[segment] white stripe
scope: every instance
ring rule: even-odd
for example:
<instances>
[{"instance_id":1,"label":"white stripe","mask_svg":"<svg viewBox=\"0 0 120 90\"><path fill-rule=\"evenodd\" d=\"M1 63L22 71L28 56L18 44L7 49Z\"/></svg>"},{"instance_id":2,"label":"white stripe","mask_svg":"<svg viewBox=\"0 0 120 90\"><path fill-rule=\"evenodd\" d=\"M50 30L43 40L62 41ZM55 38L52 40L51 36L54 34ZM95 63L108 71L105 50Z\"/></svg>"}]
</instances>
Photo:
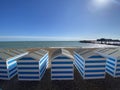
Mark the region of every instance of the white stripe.
<instances>
[{"instance_id":1,"label":"white stripe","mask_svg":"<svg viewBox=\"0 0 120 90\"><path fill-rule=\"evenodd\" d=\"M85 65L92 65L90 66L95 65L105 65L105 63L85 63Z\"/></svg>"},{"instance_id":2,"label":"white stripe","mask_svg":"<svg viewBox=\"0 0 120 90\"><path fill-rule=\"evenodd\" d=\"M39 70L38 69L34 70L26 70L24 69L20 70L19 68L18 72L39 72Z\"/></svg>"},{"instance_id":3,"label":"white stripe","mask_svg":"<svg viewBox=\"0 0 120 90\"><path fill-rule=\"evenodd\" d=\"M73 80L75 78L51 78L51 80Z\"/></svg>"},{"instance_id":4,"label":"white stripe","mask_svg":"<svg viewBox=\"0 0 120 90\"><path fill-rule=\"evenodd\" d=\"M40 76L40 74L18 74L18 76L24 76L22 77L27 76Z\"/></svg>"},{"instance_id":5,"label":"white stripe","mask_svg":"<svg viewBox=\"0 0 120 90\"><path fill-rule=\"evenodd\" d=\"M106 76L102 76L98 77L84 77L84 79L104 79L105 77Z\"/></svg>"},{"instance_id":6,"label":"white stripe","mask_svg":"<svg viewBox=\"0 0 120 90\"><path fill-rule=\"evenodd\" d=\"M68 74L62 73L64 74L51 74L51 76L73 76L73 73Z\"/></svg>"},{"instance_id":7,"label":"white stripe","mask_svg":"<svg viewBox=\"0 0 120 90\"><path fill-rule=\"evenodd\" d=\"M72 66L73 68L73 64L52 64L52 66Z\"/></svg>"},{"instance_id":8,"label":"white stripe","mask_svg":"<svg viewBox=\"0 0 120 90\"><path fill-rule=\"evenodd\" d=\"M39 81L41 79L24 79L18 78L18 80L25 81Z\"/></svg>"},{"instance_id":9,"label":"white stripe","mask_svg":"<svg viewBox=\"0 0 120 90\"><path fill-rule=\"evenodd\" d=\"M0 75L8 76L8 74L6 73L0 73Z\"/></svg>"},{"instance_id":10,"label":"white stripe","mask_svg":"<svg viewBox=\"0 0 120 90\"><path fill-rule=\"evenodd\" d=\"M104 70L106 68L85 68L85 70L102 70L100 69Z\"/></svg>"},{"instance_id":11,"label":"white stripe","mask_svg":"<svg viewBox=\"0 0 120 90\"><path fill-rule=\"evenodd\" d=\"M0 71L7 71L7 69L0 69Z\"/></svg>"},{"instance_id":12,"label":"white stripe","mask_svg":"<svg viewBox=\"0 0 120 90\"><path fill-rule=\"evenodd\" d=\"M106 67L109 66L113 68L114 68L116 67L108 63L106 63Z\"/></svg>"},{"instance_id":13,"label":"white stripe","mask_svg":"<svg viewBox=\"0 0 120 90\"><path fill-rule=\"evenodd\" d=\"M21 63L28 62L32 62L30 63L35 62L37 61L34 60L20 60L16 61L19 63L20 61Z\"/></svg>"},{"instance_id":14,"label":"white stripe","mask_svg":"<svg viewBox=\"0 0 120 90\"><path fill-rule=\"evenodd\" d=\"M0 66L5 67L3 66L7 67L7 65L5 65L1 64Z\"/></svg>"},{"instance_id":15,"label":"white stripe","mask_svg":"<svg viewBox=\"0 0 120 90\"><path fill-rule=\"evenodd\" d=\"M17 64L15 60L14 62L13 62L9 64L8 63L8 67L16 63Z\"/></svg>"},{"instance_id":16,"label":"white stripe","mask_svg":"<svg viewBox=\"0 0 120 90\"><path fill-rule=\"evenodd\" d=\"M73 71L73 69L51 69L51 71Z\"/></svg>"},{"instance_id":17,"label":"white stripe","mask_svg":"<svg viewBox=\"0 0 120 90\"><path fill-rule=\"evenodd\" d=\"M97 75L98 74L105 74L105 72L85 72L85 74L93 75L93 74Z\"/></svg>"},{"instance_id":18,"label":"white stripe","mask_svg":"<svg viewBox=\"0 0 120 90\"><path fill-rule=\"evenodd\" d=\"M37 65L17 65L17 67L40 67Z\"/></svg>"},{"instance_id":19,"label":"white stripe","mask_svg":"<svg viewBox=\"0 0 120 90\"><path fill-rule=\"evenodd\" d=\"M53 59L55 60L51 62L73 62L71 60L65 59L60 60L62 59Z\"/></svg>"}]
</instances>

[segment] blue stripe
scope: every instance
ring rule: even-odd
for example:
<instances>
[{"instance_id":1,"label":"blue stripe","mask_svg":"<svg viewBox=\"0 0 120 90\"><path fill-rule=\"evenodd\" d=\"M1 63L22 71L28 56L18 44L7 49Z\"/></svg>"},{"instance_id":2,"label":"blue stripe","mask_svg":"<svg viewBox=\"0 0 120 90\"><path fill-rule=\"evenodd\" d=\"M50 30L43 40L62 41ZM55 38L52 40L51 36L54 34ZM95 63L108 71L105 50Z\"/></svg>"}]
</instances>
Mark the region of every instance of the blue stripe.
<instances>
[{"instance_id":1,"label":"blue stripe","mask_svg":"<svg viewBox=\"0 0 120 90\"><path fill-rule=\"evenodd\" d=\"M70 66L52 66L52 69L72 69L74 67Z\"/></svg>"},{"instance_id":2,"label":"blue stripe","mask_svg":"<svg viewBox=\"0 0 120 90\"><path fill-rule=\"evenodd\" d=\"M75 54L75 57L79 58L83 63L84 61L79 55Z\"/></svg>"},{"instance_id":3,"label":"blue stripe","mask_svg":"<svg viewBox=\"0 0 120 90\"><path fill-rule=\"evenodd\" d=\"M105 69L105 65L86 65L85 68L103 68L104 67Z\"/></svg>"},{"instance_id":4,"label":"blue stripe","mask_svg":"<svg viewBox=\"0 0 120 90\"><path fill-rule=\"evenodd\" d=\"M7 67L5 66L0 66L0 69L7 69Z\"/></svg>"},{"instance_id":5,"label":"blue stripe","mask_svg":"<svg viewBox=\"0 0 120 90\"><path fill-rule=\"evenodd\" d=\"M44 66L40 68L40 72L42 72L42 70L46 69L46 66Z\"/></svg>"},{"instance_id":6,"label":"blue stripe","mask_svg":"<svg viewBox=\"0 0 120 90\"><path fill-rule=\"evenodd\" d=\"M73 62L52 62L52 64L73 64Z\"/></svg>"},{"instance_id":7,"label":"blue stripe","mask_svg":"<svg viewBox=\"0 0 120 90\"><path fill-rule=\"evenodd\" d=\"M77 58L74 60L79 62L77 63L80 63L84 68L84 65L82 61L83 60L81 60Z\"/></svg>"},{"instance_id":8,"label":"blue stripe","mask_svg":"<svg viewBox=\"0 0 120 90\"><path fill-rule=\"evenodd\" d=\"M75 62L76 65L83 71L84 71L84 69L79 63Z\"/></svg>"},{"instance_id":9,"label":"blue stripe","mask_svg":"<svg viewBox=\"0 0 120 90\"><path fill-rule=\"evenodd\" d=\"M38 62L19 62L16 64L21 65L38 65Z\"/></svg>"},{"instance_id":10,"label":"blue stripe","mask_svg":"<svg viewBox=\"0 0 120 90\"><path fill-rule=\"evenodd\" d=\"M113 76L114 74L114 72L108 69L106 69L106 71L112 74Z\"/></svg>"},{"instance_id":11,"label":"blue stripe","mask_svg":"<svg viewBox=\"0 0 120 90\"><path fill-rule=\"evenodd\" d=\"M85 70L85 72L105 72L105 70Z\"/></svg>"},{"instance_id":12,"label":"blue stripe","mask_svg":"<svg viewBox=\"0 0 120 90\"><path fill-rule=\"evenodd\" d=\"M46 64L39 67L41 68L39 69L46 68L47 65Z\"/></svg>"},{"instance_id":13,"label":"blue stripe","mask_svg":"<svg viewBox=\"0 0 120 90\"><path fill-rule=\"evenodd\" d=\"M15 62L15 60L9 60L8 63L9 64L13 62Z\"/></svg>"},{"instance_id":14,"label":"blue stripe","mask_svg":"<svg viewBox=\"0 0 120 90\"><path fill-rule=\"evenodd\" d=\"M17 67L17 66L9 70L9 73L16 69Z\"/></svg>"},{"instance_id":15,"label":"blue stripe","mask_svg":"<svg viewBox=\"0 0 120 90\"><path fill-rule=\"evenodd\" d=\"M8 65L9 70L10 70L17 66L17 63L15 63L13 64L9 66Z\"/></svg>"},{"instance_id":16,"label":"blue stripe","mask_svg":"<svg viewBox=\"0 0 120 90\"><path fill-rule=\"evenodd\" d=\"M103 56L97 55L95 56L91 56L87 58L105 58Z\"/></svg>"},{"instance_id":17,"label":"blue stripe","mask_svg":"<svg viewBox=\"0 0 120 90\"><path fill-rule=\"evenodd\" d=\"M48 54L46 55L42 58L41 58L39 62L41 63L43 61L48 59Z\"/></svg>"},{"instance_id":18,"label":"blue stripe","mask_svg":"<svg viewBox=\"0 0 120 90\"><path fill-rule=\"evenodd\" d=\"M108 65L107 64L106 68L110 68L110 69L114 70L114 68Z\"/></svg>"},{"instance_id":19,"label":"blue stripe","mask_svg":"<svg viewBox=\"0 0 120 90\"><path fill-rule=\"evenodd\" d=\"M0 62L0 64L6 64L6 62Z\"/></svg>"},{"instance_id":20,"label":"blue stripe","mask_svg":"<svg viewBox=\"0 0 120 90\"><path fill-rule=\"evenodd\" d=\"M111 58L107 58L110 60L115 62L115 59Z\"/></svg>"},{"instance_id":21,"label":"blue stripe","mask_svg":"<svg viewBox=\"0 0 120 90\"><path fill-rule=\"evenodd\" d=\"M68 57L64 56L60 56L55 58L53 59L71 59Z\"/></svg>"},{"instance_id":22,"label":"blue stripe","mask_svg":"<svg viewBox=\"0 0 120 90\"><path fill-rule=\"evenodd\" d=\"M13 75L14 77L17 73L17 71L15 71L9 75L10 79Z\"/></svg>"},{"instance_id":23,"label":"blue stripe","mask_svg":"<svg viewBox=\"0 0 120 90\"><path fill-rule=\"evenodd\" d=\"M23 57L18 60L36 60L34 58L30 57Z\"/></svg>"},{"instance_id":24,"label":"blue stripe","mask_svg":"<svg viewBox=\"0 0 120 90\"><path fill-rule=\"evenodd\" d=\"M20 79L39 79L39 76L19 76Z\"/></svg>"},{"instance_id":25,"label":"blue stripe","mask_svg":"<svg viewBox=\"0 0 120 90\"><path fill-rule=\"evenodd\" d=\"M40 62L40 67L41 67L45 65L46 65L47 62L45 61L41 64Z\"/></svg>"},{"instance_id":26,"label":"blue stripe","mask_svg":"<svg viewBox=\"0 0 120 90\"><path fill-rule=\"evenodd\" d=\"M120 67L120 64L117 64L117 67Z\"/></svg>"},{"instance_id":27,"label":"blue stripe","mask_svg":"<svg viewBox=\"0 0 120 90\"><path fill-rule=\"evenodd\" d=\"M105 62L108 63L113 66L115 66L115 64L109 61Z\"/></svg>"},{"instance_id":28,"label":"blue stripe","mask_svg":"<svg viewBox=\"0 0 120 90\"><path fill-rule=\"evenodd\" d=\"M30 70L31 68L31 70L40 69L37 67L18 67L18 69L26 69Z\"/></svg>"},{"instance_id":29,"label":"blue stripe","mask_svg":"<svg viewBox=\"0 0 120 90\"><path fill-rule=\"evenodd\" d=\"M72 71L53 71L50 73L55 74L61 74L59 73L64 74L69 74L74 72Z\"/></svg>"},{"instance_id":30,"label":"blue stripe","mask_svg":"<svg viewBox=\"0 0 120 90\"><path fill-rule=\"evenodd\" d=\"M86 74L85 77L97 77L106 76L104 74Z\"/></svg>"},{"instance_id":31,"label":"blue stripe","mask_svg":"<svg viewBox=\"0 0 120 90\"><path fill-rule=\"evenodd\" d=\"M107 61L103 60L98 60L92 61L88 60L90 61L85 61L85 63L105 63Z\"/></svg>"},{"instance_id":32,"label":"blue stripe","mask_svg":"<svg viewBox=\"0 0 120 90\"><path fill-rule=\"evenodd\" d=\"M116 75L120 75L120 73L116 73Z\"/></svg>"},{"instance_id":33,"label":"blue stripe","mask_svg":"<svg viewBox=\"0 0 120 90\"><path fill-rule=\"evenodd\" d=\"M0 78L8 78L8 76L4 75L0 75Z\"/></svg>"},{"instance_id":34,"label":"blue stripe","mask_svg":"<svg viewBox=\"0 0 120 90\"><path fill-rule=\"evenodd\" d=\"M40 79L44 76L46 69L43 69L41 73L40 71Z\"/></svg>"},{"instance_id":35,"label":"blue stripe","mask_svg":"<svg viewBox=\"0 0 120 90\"><path fill-rule=\"evenodd\" d=\"M116 68L116 71L120 71L119 67L117 70Z\"/></svg>"},{"instance_id":36,"label":"blue stripe","mask_svg":"<svg viewBox=\"0 0 120 90\"><path fill-rule=\"evenodd\" d=\"M76 65L75 66L81 75L85 75L84 74L80 68Z\"/></svg>"},{"instance_id":37,"label":"blue stripe","mask_svg":"<svg viewBox=\"0 0 120 90\"><path fill-rule=\"evenodd\" d=\"M73 76L52 76L52 78L73 78Z\"/></svg>"},{"instance_id":38,"label":"blue stripe","mask_svg":"<svg viewBox=\"0 0 120 90\"><path fill-rule=\"evenodd\" d=\"M18 74L39 74L39 72L18 72Z\"/></svg>"},{"instance_id":39,"label":"blue stripe","mask_svg":"<svg viewBox=\"0 0 120 90\"><path fill-rule=\"evenodd\" d=\"M7 73L7 71L0 71L0 73L8 74Z\"/></svg>"},{"instance_id":40,"label":"blue stripe","mask_svg":"<svg viewBox=\"0 0 120 90\"><path fill-rule=\"evenodd\" d=\"M76 62L74 63L83 70L84 70L84 68L80 63Z\"/></svg>"},{"instance_id":41,"label":"blue stripe","mask_svg":"<svg viewBox=\"0 0 120 90\"><path fill-rule=\"evenodd\" d=\"M117 60L117 62L120 62L120 60Z\"/></svg>"},{"instance_id":42,"label":"blue stripe","mask_svg":"<svg viewBox=\"0 0 120 90\"><path fill-rule=\"evenodd\" d=\"M43 61L38 63L40 64L44 62L47 62L49 60L47 59L43 60L41 60Z\"/></svg>"}]
</instances>

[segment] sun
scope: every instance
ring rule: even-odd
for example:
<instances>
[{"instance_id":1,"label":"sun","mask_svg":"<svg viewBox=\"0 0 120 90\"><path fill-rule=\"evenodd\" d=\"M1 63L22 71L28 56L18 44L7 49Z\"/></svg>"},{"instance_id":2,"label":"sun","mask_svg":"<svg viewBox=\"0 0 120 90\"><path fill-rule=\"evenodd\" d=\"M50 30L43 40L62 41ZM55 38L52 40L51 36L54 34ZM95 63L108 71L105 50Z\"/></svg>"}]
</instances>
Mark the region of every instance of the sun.
<instances>
[{"instance_id":1,"label":"sun","mask_svg":"<svg viewBox=\"0 0 120 90\"><path fill-rule=\"evenodd\" d=\"M93 4L99 7L103 7L107 6L110 2L110 0L93 0Z\"/></svg>"}]
</instances>

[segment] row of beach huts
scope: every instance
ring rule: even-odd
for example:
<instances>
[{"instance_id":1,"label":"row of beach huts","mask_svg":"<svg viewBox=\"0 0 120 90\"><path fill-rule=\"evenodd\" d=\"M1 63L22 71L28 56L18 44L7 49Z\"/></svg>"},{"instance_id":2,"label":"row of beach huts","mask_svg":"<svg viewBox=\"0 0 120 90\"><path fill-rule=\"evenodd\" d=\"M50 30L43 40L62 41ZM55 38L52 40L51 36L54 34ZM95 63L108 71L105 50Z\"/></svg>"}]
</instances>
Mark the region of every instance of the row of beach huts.
<instances>
[{"instance_id":1,"label":"row of beach huts","mask_svg":"<svg viewBox=\"0 0 120 90\"><path fill-rule=\"evenodd\" d=\"M17 75L18 79L18 80L31 81L37 81L42 79L48 66L49 62L51 63L51 67L50 65L51 71L51 80L73 80L74 78L74 69L76 68L83 79L104 79L107 73L113 77L115 78L120 77L120 48L78 48L71 52L68 50L61 48L60 49L56 49L49 58L49 52L43 49L36 50L32 52L30 52L24 49L4 49L0 51L0 80L9 80L13 78L13 77Z\"/></svg>"}]
</instances>

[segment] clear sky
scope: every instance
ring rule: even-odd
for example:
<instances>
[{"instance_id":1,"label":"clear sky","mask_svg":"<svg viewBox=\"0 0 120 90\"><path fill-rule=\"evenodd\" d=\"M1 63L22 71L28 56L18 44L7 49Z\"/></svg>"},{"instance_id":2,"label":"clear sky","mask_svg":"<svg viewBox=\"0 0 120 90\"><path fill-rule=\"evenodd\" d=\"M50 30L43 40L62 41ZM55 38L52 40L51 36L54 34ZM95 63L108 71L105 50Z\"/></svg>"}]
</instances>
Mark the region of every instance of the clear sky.
<instances>
[{"instance_id":1,"label":"clear sky","mask_svg":"<svg viewBox=\"0 0 120 90\"><path fill-rule=\"evenodd\" d=\"M74 40L91 39L95 39L103 37L105 38L109 38L120 39L120 0L0 0L0 41L6 41L29 40Z\"/></svg>"}]
</instances>

